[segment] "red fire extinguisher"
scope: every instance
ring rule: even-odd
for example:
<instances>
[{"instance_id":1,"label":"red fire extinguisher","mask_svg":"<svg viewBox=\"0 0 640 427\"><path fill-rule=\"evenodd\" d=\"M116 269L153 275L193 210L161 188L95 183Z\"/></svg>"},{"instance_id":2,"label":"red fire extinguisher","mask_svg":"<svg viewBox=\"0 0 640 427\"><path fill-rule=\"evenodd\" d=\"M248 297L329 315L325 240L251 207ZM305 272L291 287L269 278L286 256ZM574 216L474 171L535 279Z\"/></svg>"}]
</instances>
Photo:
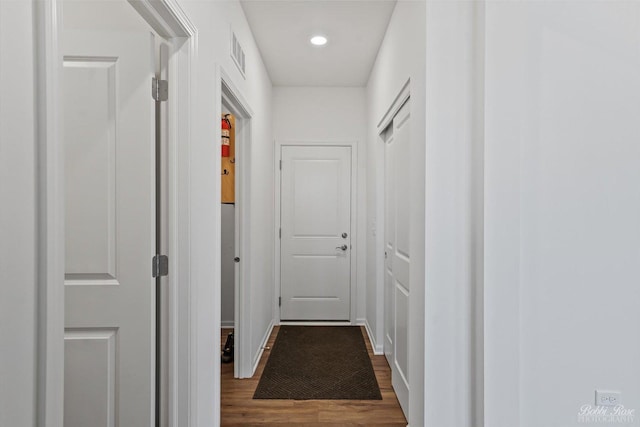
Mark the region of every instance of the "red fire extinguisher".
<instances>
[{"instance_id":1,"label":"red fire extinguisher","mask_svg":"<svg viewBox=\"0 0 640 427\"><path fill-rule=\"evenodd\" d=\"M222 136L221 147L221 153L222 157L230 157L230 135L231 123L229 119L230 114L225 114L221 121Z\"/></svg>"}]
</instances>

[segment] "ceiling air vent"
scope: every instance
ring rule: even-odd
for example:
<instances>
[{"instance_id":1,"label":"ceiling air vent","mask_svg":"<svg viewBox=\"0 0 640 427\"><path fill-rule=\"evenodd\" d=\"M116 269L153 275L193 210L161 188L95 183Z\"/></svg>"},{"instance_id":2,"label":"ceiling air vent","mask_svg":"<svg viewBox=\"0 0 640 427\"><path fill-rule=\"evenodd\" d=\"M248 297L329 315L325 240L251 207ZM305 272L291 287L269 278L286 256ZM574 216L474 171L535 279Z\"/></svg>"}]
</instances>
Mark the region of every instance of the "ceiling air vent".
<instances>
[{"instance_id":1,"label":"ceiling air vent","mask_svg":"<svg viewBox=\"0 0 640 427\"><path fill-rule=\"evenodd\" d=\"M231 56L243 77L245 77L245 55L244 51L237 38L234 32L232 30L231 45Z\"/></svg>"}]
</instances>

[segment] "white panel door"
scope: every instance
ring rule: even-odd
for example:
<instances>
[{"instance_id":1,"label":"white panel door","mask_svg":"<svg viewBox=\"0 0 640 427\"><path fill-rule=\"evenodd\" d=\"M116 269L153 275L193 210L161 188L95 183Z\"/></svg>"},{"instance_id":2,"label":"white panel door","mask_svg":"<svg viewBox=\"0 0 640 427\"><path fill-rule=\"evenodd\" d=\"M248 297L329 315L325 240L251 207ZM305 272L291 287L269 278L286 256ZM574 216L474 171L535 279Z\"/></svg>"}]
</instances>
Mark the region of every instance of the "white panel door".
<instances>
[{"instance_id":1,"label":"white panel door","mask_svg":"<svg viewBox=\"0 0 640 427\"><path fill-rule=\"evenodd\" d=\"M385 146L385 354L392 371L392 384L404 413L408 414L409 377L408 366L408 329L410 286L409 282L410 272L410 229L409 225L410 205L409 191L410 187L410 108L408 100L394 118L390 129L386 131Z\"/></svg>"},{"instance_id":2,"label":"white panel door","mask_svg":"<svg viewBox=\"0 0 640 427\"><path fill-rule=\"evenodd\" d=\"M149 32L121 33L65 31L60 42L64 57L62 94L64 115L63 134L65 149L66 266L65 285L65 427L152 426L154 422L155 281L152 277L151 260L155 252L155 107L151 94L153 38Z\"/></svg>"},{"instance_id":3,"label":"white panel door","mask_svg":"<svg viewBox=\"0 0 640 427\"><path fill-rule=\"evenodd\" d=\"M342 146L282 146L281 195L281 320L350 320L351 262L351 148Z\"/></svg>"}]
</instances>

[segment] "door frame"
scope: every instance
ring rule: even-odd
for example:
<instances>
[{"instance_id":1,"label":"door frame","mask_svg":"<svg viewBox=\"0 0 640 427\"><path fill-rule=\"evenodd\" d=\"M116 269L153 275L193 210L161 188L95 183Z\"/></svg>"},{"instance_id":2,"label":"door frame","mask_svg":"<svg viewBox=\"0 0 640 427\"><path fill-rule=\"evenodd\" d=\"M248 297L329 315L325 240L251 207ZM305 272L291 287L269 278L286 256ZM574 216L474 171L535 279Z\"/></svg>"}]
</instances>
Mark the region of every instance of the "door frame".
<instances>
[{"instance_id":1,"label":"door frame","mask_svg":"<svg viewBox=\"0 0 640 427\"><path fill-rule=\"evenodd\" d=\"M64 319L65 315L64 286L65 253L64 212L64 147L61 135L61 114L58 108L61 99L60 86L62 60L59 47L59 36L62 29L61 3L57 0L35 1L36 44L37 144L37 273L37 322L36 411L37 427L63 427L64 369ZM195 330L190 326L197 316L196 303L190 296L191 291L189 256L190 243L188 217L189 191L189 173L188 164L190 153L191 82L196 80L192 64L197 49L196 28L175 0L145 0L129 2L150 26L172 44L173 52L169 59L170 79L168 108L169 131L168 140L168 226L169 284L180 283L180 287L169 286L167 316L169 332L167 377L168 387L161 389L166 395L169 416L164 425L173 426L193 426L197 408L192 403L198 370L189 368L197 365Z\"/></svg>"},{"instance_id":2,"label":"door frame","mask_svg":"<svg viewBox=\"0 0 640 427\"><path fill-rule=\"evenodd\" d=\"M358 179L358 141L352 140L335 140L329 139L308 141L300 140L276 140L274 156L275 186L275 198L274 251L275 256L274 269L274 299L273 303L275 324L282 324L279 302L281 294L281 240L279 234L279 230L281 226L281 183L280 162L282 158L281 151L283 146L312 146L321 147L326 146L337 147L351 147L351 153L351 225L352 243L350 267L351 271L350 294L350 309L349 322L295 322L296 324L315 325L325 324L334 325L346 324L355 326L357 322L357 263L359 246L357 197Z\"/></svg>"},{"instance_id":3,"label":"door frame","mask_svg":"<svg viewBox=\"0 0 640 427\"><path fill-rule=\"evenodd\" d=\"M395 120L402 108L409 108L409 116L411 109L411 104L407 105L411 98L409 82L407 82L392 103L384 117L379 123L377 128L378 136L378 144L381 148L382 159L381 166L382 186L378 189L382 195L378 199L381 203L382 209L379 224L381 231L380 236L383 241L382 245L376 248L381 252L381 265L378 265L378 270L382 270L382 280L376 285L381 286L383 305L381 325L382 339L381 345L386 358L391 368L392 384L398 384L398 388L393 387L406 418L409 419L409 394L411 393L410 378L400 367L397 362L398 349L397 344L397 312L396 283L397 273L395 266L391 274L394 280L392 284L393 294L387 295L386 290L387 260L384 255L387 250L387 202L387 180L389 176L388 163L388 139L384 134L389 127L393 127L394 132L392 138L396 138ZM390 362L387 357L386 316L390 303L394 305L394 318L392 322L394 329ZM414 332L414 327L409 320L411 315L407 313L407 346L405 350L410 360L409 344ZM410 369L411 361L408 360L406 369ZM409 134L409 147L411 147L411 134ZM394 253L397 248L394 241ZM410 263L409 270L413 268ZM388 301L388 296L393 300ZM411 304L407 309L411 310ZM408 232L411 234L411 227Z\"/></svg>"},{"instance_id":4,"label":"door frame","mask_svg":"<svg viewBox=\"0 0 640 427\"><path fill-rule=\"evenodd\" d=\"M409 77L405 82L376 125L376 138L374 146L374 151L376 170L382 172L376 174L375 193L375 218L377 218L375 229L375 257L376 263L375 274L376 280L375 287L377 307L376 314L376 325L381 325L376 328L375 339L371 344L379 354L385 355L386 339L385 335L386 323L385 323L387 303L385 296L385 259L384 255L386 248L386 217L385 212L386 196L385 192L387 175L386 160L386 147L387 143L383 133L392 124L395 117L400 110L411 97L411 81ZM417 328L408 321L408 339L412 340L416 333L422 333L422 328ZM413 356L409 352L409 370L415 361ZM410 402L412 391L410 387L408 399ZM409 413L405 413L407 420L409 419Z\"/></svg>"},{"instance_id":5,"label":"door frame","mask_svg":"<svg viewBox=\"0 0 640 427\"><path fill-rule=\"evenodd\" d=\"M411 98L410 85L410 79L408 79L397 94L376 126L376 142L375 147L376 169L383 172L376 175L376 196L375 217L378 218L376 226L375 258L376 262L376 301L380 301L376 315L376 325L383 325L377 329L373 345L377 351L384 355L385 331L386 302L385 297L385 260L384 255L386 242L385 229L386 220L385 211L386 199L385 195L386 173L386 141L383 134L401 108Z\"/></svg>"},{"instance_id":6,"label":"door frame","mask_svg":"<svg viewBox=\"0 0 640 427\"><path fill-rule=\"evenodd\" d=\"M250 252L251 244L249 198L250 190L250 168L247 164L252 140L252 120L253 112L250 105L242 95L230 76L221 65L217 65L217 91L220 95L220 99L217 105L219 118L222 114L222 106L223 102L229 108L236 118L236 128L242 130L236 134L235 154L241 161L235 163L235 250L240 259L236 269L234 290L234 378L251 378L255 370L251 359L251 315L249 310L251 285L250 276L251 266ZM220 333L220 324L216 329L216 334ZM240 128L237 124L238 120L243 124Z\"/></svg>"}]
</instances>

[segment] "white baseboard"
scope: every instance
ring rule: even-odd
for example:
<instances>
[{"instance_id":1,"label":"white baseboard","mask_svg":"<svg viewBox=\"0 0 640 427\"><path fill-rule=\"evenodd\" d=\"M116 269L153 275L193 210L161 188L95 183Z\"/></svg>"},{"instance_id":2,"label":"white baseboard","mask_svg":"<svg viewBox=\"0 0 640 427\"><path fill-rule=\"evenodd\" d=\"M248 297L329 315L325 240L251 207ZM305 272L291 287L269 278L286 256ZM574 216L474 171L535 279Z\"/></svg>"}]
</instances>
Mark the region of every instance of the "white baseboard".
<instances>
[{"instance_id":1,"label":"white baseboard","mask_svg":"<svg viewBox=\"0 0 640 427\"><path fill-rule=\"evenodd\" d=\"M353 324L348 321L280 321L279 325L288 326L350 326Z\"/></svg>"},{"instance_id":2,"label":"white baseboard","mask_svg":"<svg viewBox=\"0 0 640 427\"><path fill-rule=\"evenodd\" d=\"M367 319L357 319L357 323L364 326L370 341L373 351L375 355L384 355L384 350L382 344L378 344L374 338L374 334L373 334Z\"/></svg>"},{"instance_id":3,"label":"white baseboard","mask_svg":"<svg viewBox=\"0 0 640 427\"><path fill-rule=\"evenodd\" d=\"M254 362L251 374L251 378L254 375L264 351L264 348L266 345L276 323L272 320L261 342L260 348L259 348L255 358L254 357Z\"/></svg>"},{"instance_id":4,"label":"white baseboard","mask_svg":"<svg viewBox=\"0 0 640 427\"><path fill-rule=\"evenodd\" d=\"M235 324L234 320L227 321L223 320L221 322L221 328L226 329L235 328Z\"/></svg>"}]
</instances>

